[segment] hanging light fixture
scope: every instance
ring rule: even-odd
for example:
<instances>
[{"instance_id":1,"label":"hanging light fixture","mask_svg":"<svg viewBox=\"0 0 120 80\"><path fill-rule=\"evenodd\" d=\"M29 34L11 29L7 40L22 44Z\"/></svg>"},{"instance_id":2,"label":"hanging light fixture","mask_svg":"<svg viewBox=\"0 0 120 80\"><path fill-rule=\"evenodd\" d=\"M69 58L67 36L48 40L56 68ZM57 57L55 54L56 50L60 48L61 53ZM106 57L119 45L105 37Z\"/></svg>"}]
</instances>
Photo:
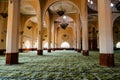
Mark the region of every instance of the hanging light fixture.
<instances>
[{"instance_id":1,"label":"hanging light fixture","mask_svg":"<svg viewBox=\"0 0 120 80\"><path fill-rule=\"evenodd\" d=\"M6 3L4 1L3 6L3 10L0 14L3 18L6 18L8 15L6 8Z\"/></svg>"},{"instance_id":2,"label":"hanging light fixture","mask_svg":"<svg viewBox=\"0 0 120 80\"><path fill-rule=\"evenodd\" d=\"M57 14L60 16L64 15L65 12L63 10L59 10L58 9Z\"/></svg>"},{"instance_id":3,"label":"hanging light fixture","mask_svg":"<svg viewBox=\"0 0 120 80\"><path fill-rule=\"evenodd\" d=\"M66 29L68 25L68 24L66 20L67 17L64 15L62 18L62 23L61 21L60 25L62 29Z\"/></svg>"},{"instance_id":4,"label":"hanging light fixture","mask_svg":"<svg viewBox=\"0 0 120 80\"><path fill-rule=\"evenodd\" d=\"M60 25L62 29L66 29L68 25L68 23L61 23Z\"/></svg>"},{"instance_id":5,"label":"hanging light fixture","mask_svg":"<svg viewBox=\"0 0 120 80\"><path fill-rule=\"evenodd\" d=\"M58 10L57 9L57 13L59 16L63 16L65 13L65 11L62 6L62 1Z\"/></svg>"}]
</instances>

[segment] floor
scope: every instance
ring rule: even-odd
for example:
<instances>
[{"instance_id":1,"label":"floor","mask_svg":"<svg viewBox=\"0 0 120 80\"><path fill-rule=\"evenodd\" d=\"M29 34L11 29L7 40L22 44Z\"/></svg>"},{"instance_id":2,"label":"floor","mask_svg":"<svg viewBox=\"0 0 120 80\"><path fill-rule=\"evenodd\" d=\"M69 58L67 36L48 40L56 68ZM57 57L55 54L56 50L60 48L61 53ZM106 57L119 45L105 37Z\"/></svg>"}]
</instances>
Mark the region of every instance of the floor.
<instances>
[{"instance_id":1,"label":"floor","mask_svg":"<svg viewBox=\"0 0 120 80\"><path fill-rule=\"evenodd\" d=\"M5 65L5 56L0 56L0 80L71 80L69 79L74 80L120 80L120 51L116 51L115 54L115 62L116 66L114 67L109 67L111 68L99 66L99 52L95 51L90 51L90 56L87 57L82 55L81 53L78 53L74 51L68 51L64 50L62 51L56 51L49 53L46 51L44 51L44 55L42 56L37 56L37 52L35 51L20 53L19 56L19 64L15 65Z\"/></svg>"}]
</instances>

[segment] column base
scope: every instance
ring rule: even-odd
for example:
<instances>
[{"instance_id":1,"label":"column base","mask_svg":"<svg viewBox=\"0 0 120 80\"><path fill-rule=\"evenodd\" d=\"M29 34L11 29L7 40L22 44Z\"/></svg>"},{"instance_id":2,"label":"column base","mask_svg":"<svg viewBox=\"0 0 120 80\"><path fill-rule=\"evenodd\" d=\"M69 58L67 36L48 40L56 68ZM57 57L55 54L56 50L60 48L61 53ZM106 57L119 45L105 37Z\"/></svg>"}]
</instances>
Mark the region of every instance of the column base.
<instances>
[{"instance_id":1,"label":"column base","mask_svg":"<svg viewBox=\"0 0 120 80\"><path fill-rule=\"evenodd\" d=\"M100 53L100 57L99 55L100 61L100 65L102 66L111 67L115 66L114 61L114 54L108 54L110 53L106 54Z\"/></svg>"},{"instance_id":2,"label":"column base","mask_svg":"<svg viewBox=\"0 0 120 80\"><path fill-rule=\"evenodd\" d=\"M51 49L48 49L48 52L51 53Z\"/></svg>"},{"instance_id":3,"label":"column base","mask_svg":"<svg viewBox=\"0 0 120 80\"><path fill-rule=\"evenodd\" d=\"M37 50L37 55L43 55L43 50Z\"/></svg>"},{"instance_id":4,"label":"column base","mask_svg":"<svg viewBox=\"0 0 120 80\"><path fill-rule=\"evenodd\" d=\"M82 52L83 56L89 56L89 51L87 50L83 50Z\"/></svg>"},{"instance_id":5,"label":"column base","mask_svg":"<svg viewBox=\"0 0 120 80\"><path fill-rule=\"evenodd\" d=\"M19 54L18 52L14 53L6 53L6 63L7 65L18 64L18 60Z\"/></svg>"},{"instance_id":6,"label":"column base","mask_svg":"<svg viewBox=\"0 0 120 80\"><path fill-rule=\"evenodd\" d=\"M77 52L80 53L81 51L81 49L77 49Z\"/></svg>"}]
</instances>

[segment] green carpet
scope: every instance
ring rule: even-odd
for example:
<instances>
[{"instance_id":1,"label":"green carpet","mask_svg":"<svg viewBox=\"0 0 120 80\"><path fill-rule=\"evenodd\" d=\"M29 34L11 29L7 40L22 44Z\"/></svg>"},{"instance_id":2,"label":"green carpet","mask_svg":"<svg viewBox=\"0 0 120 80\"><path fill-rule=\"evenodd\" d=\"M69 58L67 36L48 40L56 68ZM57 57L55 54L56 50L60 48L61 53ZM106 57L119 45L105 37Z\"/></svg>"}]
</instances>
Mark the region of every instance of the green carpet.
<instances>
[{"instance_id":1,"label":"green carpet","mask_svg":"<svg viewBox=\"0 0 120 80\"><path fill-rule=\"evenodd\" d=\"M73 51L68 51L62 50L64 51L57 51L49 53L46 52L48 51L44 51L44 55L42 56L37 56L37 52L32 52L20 53L19 56L19 64L15 65L5 65L5 56L0 56L0 80L43 80L41 79L46 80L71 80L69 79L74 80L120 80L120 52L115 52L115 62L116 66L112 68L104 67L99 66L99 53L96 51L92 51L90 52L90 56L86 57L81 54L82 53L77 53Z\"/></svg>"}]
</instances>

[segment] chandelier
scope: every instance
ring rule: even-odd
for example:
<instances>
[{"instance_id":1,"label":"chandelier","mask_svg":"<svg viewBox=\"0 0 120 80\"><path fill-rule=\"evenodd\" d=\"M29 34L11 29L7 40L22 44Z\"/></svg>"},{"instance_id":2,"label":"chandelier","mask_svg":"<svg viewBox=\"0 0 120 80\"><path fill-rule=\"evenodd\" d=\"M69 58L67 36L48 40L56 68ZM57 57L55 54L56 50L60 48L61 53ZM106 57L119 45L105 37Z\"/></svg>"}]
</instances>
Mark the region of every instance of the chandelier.
<instances>
[{"instance_id":1,"label":"chandelier","mask_svg":"<svg viewBox=\"0 0 120 80\"><path fill-rule=\"evenodd\" d=\"M62 29L66 29L68 25L68 23L61 23L60 25Z\"/></svg>"},{"instance_id":2,"label":"chandelier","mask_svg":"<svg viewBox=\"0 0 120 80\"><path fill-rule=\"evenodd\" d=\"M65 12L62 8L61 10L57 10L57 14L60 16L64 15Z\"/></svg>"},{"instance_id":3,"label":"chandelier","mask_svg":"<svg viewBox=\"0 0 120 80\"><path fill-rule=\"evenodd\" d=\"M62 29L66 29L68 25L68 21L65 19L68 18L64 15L62 18L62 20L60 24L60 25Z\"/></svg>"},{"instance_id":4,"label":"chandelier","mask_svg":"<svg viewBox=\"0 0 120 80\"><path fill-rule=\"evenodd\" d=\"M63 16L65 14L65 10L63 8L62 3L61 1L59 9L55 12L60 16Z\"/></svg>"}]
</instances>

